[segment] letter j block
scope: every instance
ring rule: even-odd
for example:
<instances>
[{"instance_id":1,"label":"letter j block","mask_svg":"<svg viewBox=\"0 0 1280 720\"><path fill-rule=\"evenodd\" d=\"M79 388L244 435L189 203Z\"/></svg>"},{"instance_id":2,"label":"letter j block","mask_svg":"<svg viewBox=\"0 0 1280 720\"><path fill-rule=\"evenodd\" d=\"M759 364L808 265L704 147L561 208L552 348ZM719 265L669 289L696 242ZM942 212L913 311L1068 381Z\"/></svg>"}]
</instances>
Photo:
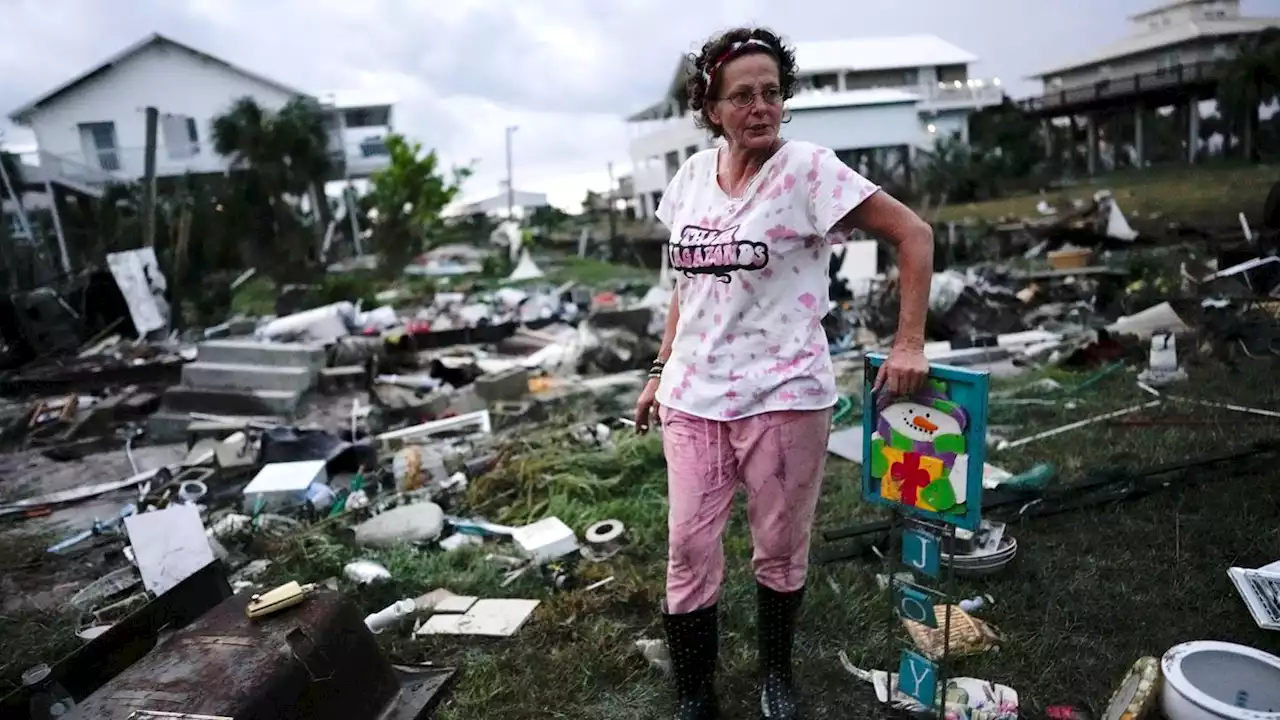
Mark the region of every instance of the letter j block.
<instances>
[{"instance_id":1,"label":"letter j block","mask_svg":"<svg viewBox=\"0 0 1280 720\"><path fill-rule=\"evenodd\" d=\"M902 653L898 670L898 689L928 708L933 708L935 702L937 689L937 667L932 661L917 653L905 649Z\"/></svg>"},{"instance_id":2,"label":"letter j block","mask_svg":"<svg viewBox=\"0 0 1280 720\"><path fill-rule=\"evenodd\" d=\"M902 562L913 570L920 572L932 578L939 578L941 540L935 535L919 528L912 528L903 531L902 542Z\"/></svg>"}]
</instances>

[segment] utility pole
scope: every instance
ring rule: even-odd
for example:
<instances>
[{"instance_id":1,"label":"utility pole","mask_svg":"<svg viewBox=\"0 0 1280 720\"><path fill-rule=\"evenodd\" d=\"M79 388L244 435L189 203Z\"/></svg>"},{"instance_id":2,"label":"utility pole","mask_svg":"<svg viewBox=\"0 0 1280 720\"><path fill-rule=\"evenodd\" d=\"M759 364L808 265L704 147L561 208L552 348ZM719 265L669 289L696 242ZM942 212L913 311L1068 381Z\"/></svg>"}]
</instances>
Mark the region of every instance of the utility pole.
<instances>
[{"instance_id":1,"label":"utility pole","mask_svg":"<svg viewBox=\"0 0 1280 720\"><path fill-rule=\"evenodd\" d=\"M155 107L145 107L146 121L144 159L144 193L142 206L143 247L153 247L155 243L156 167L158 111Z\"/></svg>"},{"instance_id":2,"label":"utility pole","mask_svg":"<svg viewBox=\"0 0 1280 720\"><path fill-rule=\"evenodd\" d=\"M514 188L512 168L512 136L515 131L518 130L518 126L507 126L505 129L505 151L507 182L507 208L509 220L514 220Z\"/></svg>"},{"instance_id":3,"label":"utility pole","mask_svg":"<svg viewBox=\"0 0 1280 720\"><path fill-rule=\"evenodd\" d=\"M615 190L615 180L613 170L613 162L608 162L609 189L606 197L608 204L607 208L610 240L611 242L617 235L617 219L615 213L615 205L616 201Z\"/></svg>"}]
</instances>

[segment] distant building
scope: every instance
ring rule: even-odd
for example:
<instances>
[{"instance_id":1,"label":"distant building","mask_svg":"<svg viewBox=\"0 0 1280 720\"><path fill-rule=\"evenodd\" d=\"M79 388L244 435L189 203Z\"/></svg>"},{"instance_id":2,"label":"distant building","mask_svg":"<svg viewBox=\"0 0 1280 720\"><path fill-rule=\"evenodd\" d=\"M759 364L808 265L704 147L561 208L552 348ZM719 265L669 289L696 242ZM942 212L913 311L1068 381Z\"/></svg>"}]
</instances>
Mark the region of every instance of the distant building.
<instances>
[{"instance_id":1,"label":"distant building","mask_svg":"<svg viewBox=\"0 0 1280 720\"><path fill-rule=\"evenodd\" d=\"M381 139L391 131L391 102L346 104L338 94L313 95L258 74L161 35L155 33L10 113L11 120L34 131L38 149L24 157L24 182L29 185L48 181L85 194L98 195L105 182L139 180L144 173L145 107L157 107L159 114L156 167L157 177L226 172L229 161L213 152L212 121L245 95L266 109L275 111L297 96L315 97L325 109L335 167L334 179L362 178L387 164L387 153Z\"/></svg>"},{"instance_id":2,"label":"distant building","mask_svg":"<svg viewBox=\"0 0 1280 720\"><path fill-rule=\"evenodd\" d=\"M856 169L864 152L890 150L906 168L916 148L931 148L939 135L956 134L967 140L969 114L981 108L1002 103L1004 96L998 79L987 81L971 77L969 67L978 57L933 35L796 43L800 88L787 105L792 120L783 127L783 136L830 146ZM692 66L682 58L662 100L628 118L633 172L622 184L631 191L630 202L640 217L652 217L663 192L679 166L691 155L712 145L706 132L695 127L683 87Z\"/></svg>"},{"instance_id":3,"label":"distant building","mask_svg":"<svg viewBox=\"0 0 1280 720\"><path fill-rule=\"evenodd\" d=\"M1242 17L1238 0L1177 0L1131 17L1128 36L1085 56L1042 70L1031 77L1043 81L1043 94L1023 102L1025 108L1044 119L1082 117L1088 134L1088 168L1091 173L1098 169L1098 120L1122 112L1135 114L1135 135L1132 141L1139 165L1144 164L1143 116L1153 108L1176 105L1188 132L1188 160L1193 162L1199 142L1199 112L1194 110L1199 102L1215 96L1219 63L1234 56L1239 39L1280 25L1280 17Z\"/></svg>"},{"instance_id":4,"label":"distant building","mask_svg":"<svg viewBox=\"0 0 1280 720\"><path fill-rule=\"evenodd\" d=\"M546 194L516 190L510 197L505 192L486 198L478 200L457 202L445 210L443 214L449 217L457 217L480 214L506 217L509 201L516 215L526 215L536 208L548 206L549 204Z\"/></svg>"}]
</instances>

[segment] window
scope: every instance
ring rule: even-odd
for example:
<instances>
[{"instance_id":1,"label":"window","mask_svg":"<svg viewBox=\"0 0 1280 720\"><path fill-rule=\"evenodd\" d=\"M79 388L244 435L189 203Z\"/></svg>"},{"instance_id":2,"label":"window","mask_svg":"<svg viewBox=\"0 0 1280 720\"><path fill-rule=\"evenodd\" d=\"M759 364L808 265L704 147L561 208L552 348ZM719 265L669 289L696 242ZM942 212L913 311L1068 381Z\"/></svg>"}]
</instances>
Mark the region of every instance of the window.
<instances>
[{"instance_id":1,"label":"window","mask_svg":"<svg viewBox=\"0 0 1280 720\"><path fill-rule=\"evenodd\" d=\"M367 138L360 143L360 149L363 157L376 157L389 156L389 151L385 145L384 138L378 137Z\"/></svg>"},{"instance_id":2,"label":"window","mask_svg":"<svg viewBox=\"0 0 1280 720\"><path fill-rule=\"evenodd\" d=\"M953 84L959 83L961 86L968 82L967 65L950 65L937 67L938 80L940 83Z\"/></svg>"},{"instance_id":3,"label":"window","mask_svg":"<svg viewBox=\"0 0 1280 720\"><path fill-rule=\"evenodd\" d=\"M89 165L106 171L113 172L120 170L120 161L115 127L113 122L97 122L79 124L82 149Z\"/></svg>"},{"instance_id":4,"label":"window","mask_svg":"<svg viewBox=\"0 0 1280 720\"><path fill-rule=\"evenodd\" d=\"M184 160L198 155L200 151L198 126L194 118L178 114L163 114L160 118L160 125L159 130L164 151L170 160Z\"/></svg>"},{"instance_id":5,"label":"window","mask_svg":"<svg viewBox=\"0 0 1280 720\"><path fill-rule=\"evenodd\" d=\"M820 73L812 76L812 88L816 90L836 90L838 87L838 74L834 73Z\"/></svg>"},{"instance_id":6,"label":"window","mask_svg":"<svg viewBox=\"0 0 1280 720\"><path fill-rule=\"evenodd\" d=\"M1180 54L1176 51L1172 51L1160 55L1157 59L1157 74L1162 75L1168 72L1175 72L1177 68L1181 65Z\"/></svg>"},{"instance_id":7,"label":"window","mask_svg":"<svg viewBox=\"0 0 1280 720\"><path fill-rule=\"evenodd\" d=\"M12 213L4 213L3 217L4 221L8 223L9 227L9 236L13 238L29 238L22 225L21 221L16 212Z\"/></svg>"},{"instance_id":8,"label":"window","mask_svg":"<svg viewBox=\"0 0 1280 720\"><path fill-rule=\"evenodd\" d=\"M852 72L846 73L845 80L846 88L850 90L860 89L905 87L917 85L919 81L919 74L916 68Z\"/></svg>"},{"instance_id":9,"label":"window","mask_svg":"<svg viewBox=\"0 0 1280 720\"><path fill-rule=\"evenodd\" d=\"M363 108L349 109L343 112L343 122L345 127L350 129L370 127L377 127L390 125L390 107Z\"/></svg>"}]
</instances>

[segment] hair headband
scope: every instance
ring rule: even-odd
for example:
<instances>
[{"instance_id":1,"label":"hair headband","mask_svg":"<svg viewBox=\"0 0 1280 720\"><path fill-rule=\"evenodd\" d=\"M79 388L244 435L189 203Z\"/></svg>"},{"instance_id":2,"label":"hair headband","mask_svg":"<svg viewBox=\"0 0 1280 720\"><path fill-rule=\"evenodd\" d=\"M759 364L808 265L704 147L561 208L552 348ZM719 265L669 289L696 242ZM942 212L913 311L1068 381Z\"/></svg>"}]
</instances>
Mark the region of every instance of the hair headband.
<instances>
[{"instance_id":1,"label":"hair headband","mask_svg":"<svg viewBox=\"0 0 1280 720\"><path fill-rule=\"evenodd\" d=\"M732 43L714 62L709 65L704 75L708 88L711 87L715 74L724 63L740 54L744 50L751 47L758 47L776 57L776 51L767 43L754 37L746 40Z\"/></svg>"}]
</instances>

